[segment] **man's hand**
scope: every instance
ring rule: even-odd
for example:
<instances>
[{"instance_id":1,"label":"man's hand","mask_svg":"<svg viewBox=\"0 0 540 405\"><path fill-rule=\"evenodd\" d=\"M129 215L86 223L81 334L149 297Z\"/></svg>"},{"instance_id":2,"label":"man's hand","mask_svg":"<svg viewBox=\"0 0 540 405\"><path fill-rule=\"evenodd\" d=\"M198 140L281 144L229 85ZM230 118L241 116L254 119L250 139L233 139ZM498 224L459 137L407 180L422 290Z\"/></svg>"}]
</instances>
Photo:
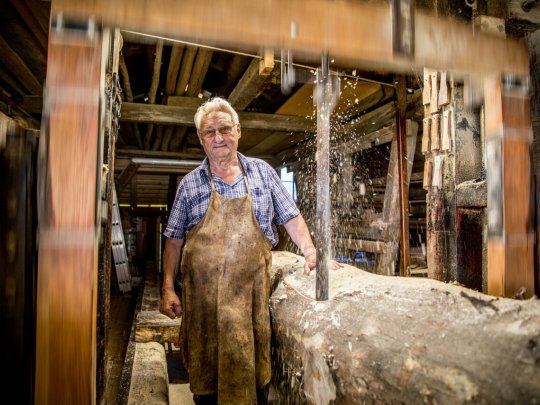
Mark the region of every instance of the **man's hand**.
<instances>
[{"instance_id":1,"label":"man's hand","mask_svg":"<svg viewBox=\"0 0 540 405\"><path fill-rule=\"evenodd\" d=\"M308 250L304 256L305 258L304 273L305 275L309 275L316 265L317 257L315 248L312 249L314 250ZM339 269L343 267L343 265L335 260L331 260L330 262L329 260L329 268L334 271Z\"/></svg>"},{"instance_id":2,"label":"man's hand","mask_svg":"<svg viewBox=\"0 0 540 405\"><path fill-rule=\"evenodd\" d=\"M315 268L317 259L316 252L315 248L312 251L306 252L308 254L304 256L305 258L304 273L305 275L309 275L311 271Z\"/></svg>"},{"instance_id":3,"label":"man's hand","mask_svg":"<svg viewBox=\"0 0 540 405\"><path fill-rule=\"evenodd\" d=\"M182 316L182 308L181 303L178 297L174 290L166 289L162 289L162 296L160 308L160 312L165 315L172 319Z\"/></svg>"}]
</instances>

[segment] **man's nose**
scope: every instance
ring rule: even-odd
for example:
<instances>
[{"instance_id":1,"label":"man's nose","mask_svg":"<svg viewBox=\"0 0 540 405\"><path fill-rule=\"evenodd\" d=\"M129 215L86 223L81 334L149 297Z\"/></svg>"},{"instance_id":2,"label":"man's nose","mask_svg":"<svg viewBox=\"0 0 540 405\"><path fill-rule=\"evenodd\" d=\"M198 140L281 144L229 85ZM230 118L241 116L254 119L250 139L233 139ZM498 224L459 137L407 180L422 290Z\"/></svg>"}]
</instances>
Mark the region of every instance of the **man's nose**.
<instances>
[{"instance_id":1,"label":"man's nose","mask_svg":"<svg viewBox=\"0 0 540 405\"><path fill-rule=\"evenodd\" d=\"M216 130L215 133L214 141L218 142L218 143L223 141L223 137L219 131L220 130Z\"/></svg>"}]
</instances>

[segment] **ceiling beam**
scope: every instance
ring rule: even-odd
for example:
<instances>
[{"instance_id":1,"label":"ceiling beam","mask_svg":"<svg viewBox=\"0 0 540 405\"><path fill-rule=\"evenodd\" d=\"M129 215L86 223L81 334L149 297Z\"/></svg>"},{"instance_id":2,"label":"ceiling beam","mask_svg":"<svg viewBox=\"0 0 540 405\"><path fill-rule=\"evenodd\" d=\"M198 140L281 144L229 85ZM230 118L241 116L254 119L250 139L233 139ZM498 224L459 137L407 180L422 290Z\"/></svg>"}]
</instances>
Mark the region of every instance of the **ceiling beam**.
<instances>
[{"instance_id":1,"label":"ceiling beam","mask_svg":"<svg viewBox=\"0 0 540 405\"><path fill-rule=\"evenodd\" d=\"M150 157L159 158L182 159L201 159L206 156L202 150L198 153L182 153L176 152L154 151L135 149L126 148L116 149L116 157Z\"/></svg>"},{"instance_id":2,"label":"ceiling beam","mask_svg":"<svg viewBox=\"0 0 540 405\"><path fill-rule=\"evenodd\" d=\"M29 4L25 1L15 0L11 0L11 3L15 8L28 27L35 37L42 51L45 53L47 52L48 44L48 37L46 32L41 25L39 20L33 12Z\"/></svg>"},{"instance_id":3,"label":"ceiling beam","mask_svg":"<svg viewBox=\"0 0 540 405\"><path fill-rule=\"evenodd\" d=\"M411 68L429 67L434 69L465 73L473 71L479 73L502 72L524 75L529 75L528 51L525 43L515 39L501 38L478 32L473 33L469 25L447 18L436 17L422 10L416 10L414 18L415 30L415 55L408 57L395 55L393 51L392 3L372 4L361 2L326 0L259 0L235 0L233 4L228 0L201 1L197 0L158 0L151 2L152 12L148 12L149 0L78 0L56 0L52 5L52 15L62 12L65 19L78 21L93 16L104 25L161 35L172 38L181 38L200 41L208 44L253 49L261 47L287 48L318 60L323 51L329 52L337 66L400 72L410 72ZM296 28L295 35L291 35L291 21Z\"/></svg>"},{"instance_id":4,"label":"ceiling beam","mask_svg":"<svg viewBox=\"0 0 540 405\"><path fill-rule=\"evenodd\" d=\"M257 58L254 58L248 67L236 86L229 95L228 99L235 109L241 111L248 107L248 106L262 91L264 86L272 76L269 74L260 74L260 65L261 59Z\"/></svg>"},{"instance_id":5,"label":"ceiling beam","mask_svg":"<svg viewBox=\"0 0 540 405\"><path fill-rule=\"evenodd\" d=\"M151 122L159 124L168 124L194 126L193 119L196 109L192 107L180 107L165 105L155 105L136 103L122 103L120 120L130 122ZM239 112L240 122L243 128L275 131L296 132L314 131L314 121L302 117L298 117L281 115L257 113L245 112Z\"/></svg>"},{"instance_id":6,"label":"ceiling beam","mask_svg":"<svg viewBox=\"0 0 540 405\"><path fill-rule=\"evenodd\" d=\"M213 51L201 47L198 51L197 56L195 60L189 81L186 93L187 96L196 97L200 93L202 85L207 73L213 55Z\"/></svg>"},{"instance_id":7,"label":"ceiling beam","mask_svg":"<svg viewBox=\"0 0 540 405\"><path fill-rule=\"evenodd\" d=\"M41 95L43 90L41 84L19 56L9 45L1 35L0 38L0 53L2 56L2 62L10 72L17 72L17 76L21 82L21 83L32 95Z\"/></svg>"}]
</instances>

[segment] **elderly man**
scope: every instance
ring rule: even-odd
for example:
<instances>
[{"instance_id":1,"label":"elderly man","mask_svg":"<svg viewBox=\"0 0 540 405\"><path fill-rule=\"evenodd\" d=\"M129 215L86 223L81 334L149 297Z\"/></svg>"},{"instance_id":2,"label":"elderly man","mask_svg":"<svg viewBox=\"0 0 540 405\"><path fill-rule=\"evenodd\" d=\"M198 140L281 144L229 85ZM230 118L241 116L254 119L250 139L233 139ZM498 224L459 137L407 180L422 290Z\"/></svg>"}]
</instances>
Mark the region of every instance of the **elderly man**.
<instances>
[{"instance_id":1,"label":"elderly man","mask_svg":"<svg viewBox=\"0 0 540 405\"><path fill-rule=\"evenodd\" d=\"M184 360L189 372L190 387L196 403L252 404L265 402L264 389L271 377L270 363L269 274L271 263L271 248L278 243L277 225L283 225L306 259L304 271L307 275L316 265L316 252L306 224L294 202L282 184L274 169L262 160L246 157L237 152L241 131L238 114L224 98L212 98L196 111L195 122L198 136L207 157L199 167L184 177L179 185L165 233L166 238L163 263L164 276L160 312L172 318L183 315L181 330ZM182 304L174 290L174 282L179 266L183 277Z\"/></svg>"}]
</instances>

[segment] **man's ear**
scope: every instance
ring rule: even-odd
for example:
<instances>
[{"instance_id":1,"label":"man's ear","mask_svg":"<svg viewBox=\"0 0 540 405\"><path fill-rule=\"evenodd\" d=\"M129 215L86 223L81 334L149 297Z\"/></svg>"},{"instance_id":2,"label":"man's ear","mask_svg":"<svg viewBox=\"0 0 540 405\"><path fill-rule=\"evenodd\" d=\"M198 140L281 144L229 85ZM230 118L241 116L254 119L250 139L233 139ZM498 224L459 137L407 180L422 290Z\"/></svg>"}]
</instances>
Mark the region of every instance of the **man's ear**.
<instances>
[{"instance_id":1,"label":"man's ear","mask_svg":"<svg viewBox=\"0 0 540 405\"><path fill-rule=\"evenodd\" d=\"M241 138L241 127L240 123L235 124L237 125L237 128L238 138Z\"/></svg>"},{"instance_id":2,"label":"man's ear","mask_svg":"<svg viewBox=\"0 0 540 405\"><path fill-rule=\"evenodd\" d=\"M197 129L196 134L197 132L197 136L201 145L203 145L203 141L199 131Z\"/></svg>"}]
</instances>

